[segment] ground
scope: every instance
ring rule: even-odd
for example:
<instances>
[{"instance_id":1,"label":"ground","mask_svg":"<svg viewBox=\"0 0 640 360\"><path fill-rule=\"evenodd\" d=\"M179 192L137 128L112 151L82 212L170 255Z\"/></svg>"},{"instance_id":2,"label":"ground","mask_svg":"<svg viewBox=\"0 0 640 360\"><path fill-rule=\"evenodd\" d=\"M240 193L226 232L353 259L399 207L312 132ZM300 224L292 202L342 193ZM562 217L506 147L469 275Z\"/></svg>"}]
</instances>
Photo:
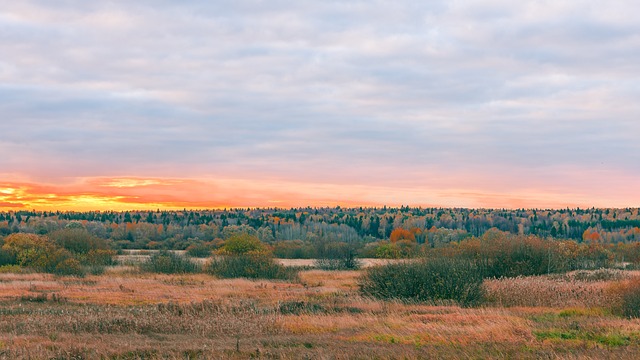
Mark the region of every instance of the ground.
<instances>
[{"instance_id":1,"label":"ground","mask_svg":"<svg viewBox=\"0 0 640 360\"><path fill-rule=\"evenodd\" d=\"M37 274L0 274L0 359L29 358L81 359L92 358L148 359L155 358L307 359L484 358L590 358L640 358L640 320L623 318L612 314L608 308L608 289L613 281L640 274L629 272L600 277L591 275L547 276L486 281L490 303L480 308L462 308L448 304L410 304L367 299L358 295L358 280L362 271L302 271L298 282L251 281L243 279L221 280L208 275L166 275L138 273L133 267L116 266L102 275L79 278Z\"/></svg>"}]
</instances>

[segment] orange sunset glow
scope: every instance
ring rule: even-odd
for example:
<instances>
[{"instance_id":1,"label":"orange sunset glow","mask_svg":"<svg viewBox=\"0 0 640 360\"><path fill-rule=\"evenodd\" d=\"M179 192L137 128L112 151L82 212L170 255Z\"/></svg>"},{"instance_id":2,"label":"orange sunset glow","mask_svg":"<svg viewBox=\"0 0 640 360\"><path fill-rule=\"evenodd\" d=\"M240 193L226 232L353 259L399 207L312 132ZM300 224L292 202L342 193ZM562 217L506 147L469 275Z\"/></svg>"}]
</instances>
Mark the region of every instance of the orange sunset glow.
<instances>
[{"instance_id":1,"label":"orange sunset glow","mask_svg":"<svg viewBox=\"0 0 640 360\"><path fill-rule=\"evenodd\" d=\"M102 211L148 210L197 209L211 208L216 209L246 207L292 207L375 206L390 205L503 208L550 207L584 207L590 204L603 205L610 204L621 206L625 205L624 198L588 198L583 194L571 194L547 193L535 189L514 193L502 192L484 192L480 190L452 189L445 190L432 188L361 185L298 183L283 181L251 181L235 179L174 179L129 177L125 178L85 178L73 184L47 185L26 182L0 183L0 210L85 211L97 210Z\"/></svg>"}]
</instances>

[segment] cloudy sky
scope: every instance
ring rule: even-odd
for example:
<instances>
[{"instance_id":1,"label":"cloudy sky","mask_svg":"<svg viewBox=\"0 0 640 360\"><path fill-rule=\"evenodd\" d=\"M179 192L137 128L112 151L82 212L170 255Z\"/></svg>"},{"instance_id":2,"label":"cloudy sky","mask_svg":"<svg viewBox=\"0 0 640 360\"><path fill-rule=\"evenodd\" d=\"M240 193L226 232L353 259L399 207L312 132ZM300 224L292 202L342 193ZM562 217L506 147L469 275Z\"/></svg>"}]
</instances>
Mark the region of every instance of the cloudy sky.
<instances>
[{"instance_id":1,"label":"cloudy sky","mask_svg":"<svg viewBox=\"0 0 640 360\"><path fill-rule=\"evenodd\" d=\"M360 205L396 205L482 207L636 207L640 205L640 31L639 1L496 1L278 1L164 1L0 0L0 209L105 209Z\"/></svg>"}]
</instances>

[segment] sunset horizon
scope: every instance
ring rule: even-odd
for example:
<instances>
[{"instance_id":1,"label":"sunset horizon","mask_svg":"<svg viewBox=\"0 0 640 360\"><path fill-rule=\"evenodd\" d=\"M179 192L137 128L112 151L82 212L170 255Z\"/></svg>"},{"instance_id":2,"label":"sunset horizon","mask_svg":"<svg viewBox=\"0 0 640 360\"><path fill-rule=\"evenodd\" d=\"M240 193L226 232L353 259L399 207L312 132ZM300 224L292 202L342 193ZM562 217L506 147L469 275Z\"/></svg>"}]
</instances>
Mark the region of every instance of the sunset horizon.
<instances>
[{"instance_id":1,"label":"sunset horizon","mask_svg":"<svg viewBox=\"0 0 640 360\"><path fill-rule=\"evenodd\" d=\"M613 208L633 208L638 207L623 200L600 199L596 201L587 195L573 194L558 199L560 194L549 194L541 192L499 193L486 193L470 190L403 188L387 186L298 183L279 180L263 181L250 181L239 179L196 179L122 177L110 178L86 178L67 184L46 184L31 182L0 182L0 211L17 211L24 210L47 211L134 211L197 209L260 208L355 207L398 207L402 206L421 207L504 209L516 209Z\"/></svg>"}]
</instances>

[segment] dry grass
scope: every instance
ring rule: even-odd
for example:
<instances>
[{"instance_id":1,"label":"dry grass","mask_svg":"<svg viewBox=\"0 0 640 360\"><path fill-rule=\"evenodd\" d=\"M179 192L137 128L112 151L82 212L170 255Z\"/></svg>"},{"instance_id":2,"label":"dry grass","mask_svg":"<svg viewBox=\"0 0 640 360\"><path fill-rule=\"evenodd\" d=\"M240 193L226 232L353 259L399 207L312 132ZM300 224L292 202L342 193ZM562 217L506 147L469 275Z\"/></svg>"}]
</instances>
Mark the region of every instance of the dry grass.
<instances>
[{"instance_id":1,"label":"dry grass","mask_svg":"<svg viewBox=\"0 0 640 360\"><path fill-rule=\"evenodd\" d=\"M488 281L486 285L494 298L494 304L480 309L378 301L358 296L357 283L360 271L303 271L297 283L237 279L221 280L203 274L185 275L139 274L131 267L119 266L108 270L104 275L76 278L37 274L0 274L0 359L45 358L70 359L92 358L165 359L256 358L288 359L503 358L585 358L640 358L640 320L630 320L614 316L607 311L605 297L599 291L617 280L579 281L574 278L537 277Z\"/></svg>"},{"instance_id":2,"label":"dry grass","mask_svg":"<svg viewBox=\"0 0 640 360\"><path fill-rule=\"evenodd\" d=\"M499 306L561 307L565 306L576 307L574 306L593 307L606 306L609 300L607 290L608 282L589 282L569 281L557 279L550 279L544 276L536 277L511 278L485 281L485 287L487 291L487 295L491 302Z\"/></svg>"},{"instance_id":3,"label":"dry grass","mask_svg":"<svg viewBox=\"0 0 640 360\"><path fill-rule=\"evenodd\" d=\"M640 273L636 271L625 272L618 270L596 270L594 271L577 271L562 275L538 276L486 280L484 284L490 302L496 305L510 307L514 306L537 307L607 307L611 305L612 295L609 290L613 281L618 281L636 277L640 277Z\"/></svg>"}]
</instances>

